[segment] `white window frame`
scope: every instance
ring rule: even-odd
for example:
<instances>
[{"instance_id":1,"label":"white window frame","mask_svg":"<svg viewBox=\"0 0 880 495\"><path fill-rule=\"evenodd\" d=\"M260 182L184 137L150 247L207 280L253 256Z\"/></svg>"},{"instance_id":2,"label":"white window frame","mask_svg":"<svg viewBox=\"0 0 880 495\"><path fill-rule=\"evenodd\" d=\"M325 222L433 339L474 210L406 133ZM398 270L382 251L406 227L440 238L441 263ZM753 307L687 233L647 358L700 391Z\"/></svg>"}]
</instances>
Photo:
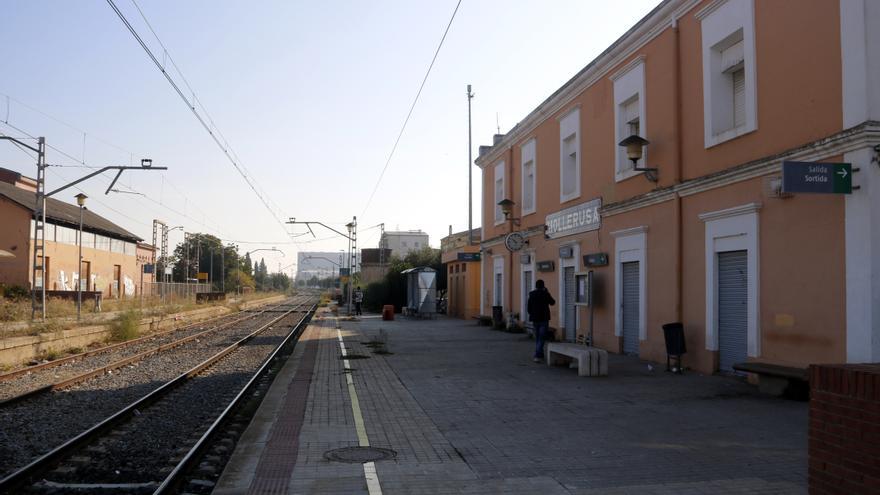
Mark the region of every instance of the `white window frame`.
<instances>
[{"instance_id":1,"label":"white window frame","mask_svg":"<svg viewBox=\"0 0 880 495\"><path fill-rule=\"evenodd\" d=\"M618 337L622 336L623 310L622 264L628 262L639 262L639 341L647 341L647 258L646 254L647 244L646 238L647 226L640 226L610 233L615 239L614 257L615 283L615 299L614 303L616 308L614 334Z\"/></svg>"},{"instance_id":2,"label":"white window frame","mask_svg":"<svg viewBox=\"0 0 880 495\"><path fill-rule=\"evenodd\" d=\"M717 351L719 347L718 326L717 253L742 250L747 250L747 326L747 338L748 356L755 358L760 356L761 348L760 339L759 300L759 226L758 211L761 207L761 203L751 203L728 209L700 214L699 218L705 222L705 311L706 318L705 333L706 350Z\"/></svg>"},{"instance_id":3,"label":"white window frame","mask_svg":"<svg viewBox=\"0 0 880 495\"><path fill-rule=\"evenodd\" d=\"M532 289L524 287L525 277L525 272L531 271L533 284L537 280L536 273L535 251L531 250L529 251L521 251L521 253L530 257L530 263L526 264L520 263L520 276L519 281L521 289L520 314L521 315L520 319L524 325L529 325L528 319L527 304L529 293Z\"/></svg>"},{"instance_id":4,"label":"white window frame","mask_svg":"<svg viewBox=\"0 0 880 495\"><path fill-rule=\"evenodd\" d=\"M497 226L503 224L505 220L501 207L497 204L504 199L506 189L505 174L505 162L502 160L495 165L494 169L493 194L495 198L494 205L494 225ZM501 181L501 196L499 199L498 182Z\"/></svg>"},{"instance_id":5,"label":"white window frame","mask_svg":"<svg viewBox=\"0 0 880 495\"><path fill-rule=\"evenodd\" d=\"M505 260L503 255L494 255L492 258L493 263L492 280L493 296L491 300L493 306L498 305L502 306L504 308L506 307L504 297L505 292L504 289L505 284L504 263ZM497 275L501 274L501 283L499 287L496 283ZM500 301L500 304L495 304L496 301Z\"/></svg>"},{"instance_id":6,"label":"white window frame","mask_svg":"<svg viewBox=\"0 0 880 495\"><path fill-rule=\"evenodd\" d=\"M580 125L580 107L574 107L565 114L559 120L560 137L559 141L560 159L559 165L560 189L560 203L564 203L579 198L581 194L581 166ZM575 157L575 187L572 193L568 194L564 194L565 140L574 135L574 144L576 152Z\"/></svg>"},{"instance_id":7,"label":"white window frame","mask_svg":"<svg viewBox=\"0 0 880 495\"><path fill-rule=\"evenodd\" d=\"M531 138L521 146L521 199L520 203L522 207L521 212L521 216L535 213L537 209L536 205L537 201L536 195L537 191L536 185L537 181L536 138ZM526 180L526 164L531 162L531 167L533 179L529 188L527 187ZM531 206L527 207L525 199L528 192L531 192Z\"/></svg>"},{"instance_id":8,"label":"white window frame","mask_svg":"<svg viewBox=\"0 0 880 495\"><path fill-rule=\"evenodd\" d=\"M644 57L639 56L611 77L614 90L615 145L615 181L619 182L643 173L643 172L633 170L633 165L627 156L625 148L616 144L630 136L627 123L622 121L621 113L624 106L635 98L638 98L639 114L639 135L643 138L647 136L645 68ZM636 163L640 167L646 167L647 159L647 149L643 148L643 157Z\"/></svg>"},{"instance_id":9,"label":"white window frame","mask_svg":"<svg viewBox=\"0 0 880 495\"><path fill-rule=\"evenodd\" d=\"M706 149L751 132L757 130L757 102L756 57L754 29L754 0L716 0L697 13L696 17L701 21L704 119L704 141ZM722 72L720 51L735 42L740 29L742 32L745 87L745 124L714 132L715 121L724 115L726 120L726 104L722 104L722 99L730 98L732 104L733 94L727 90L730 75ZM729 108L730 120L733 121L733 109Z\"/></svg>"}]
</instances>

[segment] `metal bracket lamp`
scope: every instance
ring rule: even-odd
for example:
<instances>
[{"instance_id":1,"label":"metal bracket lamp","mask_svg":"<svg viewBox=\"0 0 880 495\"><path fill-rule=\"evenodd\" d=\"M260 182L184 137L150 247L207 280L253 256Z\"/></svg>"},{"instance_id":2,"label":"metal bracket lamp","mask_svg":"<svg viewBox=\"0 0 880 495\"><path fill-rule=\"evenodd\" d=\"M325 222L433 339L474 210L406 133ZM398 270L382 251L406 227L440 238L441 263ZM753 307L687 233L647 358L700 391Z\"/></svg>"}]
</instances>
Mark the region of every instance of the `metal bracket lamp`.
<instances>
[{"instance_id":1,"label":"metal bracket lamp","mask_svg":"<svg viewBox=\"0 0 880 495\"><path fill-rule=\"evenodd\" d=\"M498 202L497 205L501 207L501 210L504 216L505 220L510 221L515 225L520 225L520 219L512 217L513 206L515 205L515 202L509 199L505 198Z\"/></svg>"},{"instance_id":2,"label":"metal bracket lamp","mask_svg":"<svg viewBox=\"0 0 880 495\"><path fill-rule=\"evenodd\" d=\"M632 135L622 140L618 145L626 149L627 156L633 163L633 171L645 172L645 176L649 181L658 182L658 168L654 167L638 167L637 162L643 157L643 147L651 143L649 141L637 135Z\"/></svg>"}]
</instances>

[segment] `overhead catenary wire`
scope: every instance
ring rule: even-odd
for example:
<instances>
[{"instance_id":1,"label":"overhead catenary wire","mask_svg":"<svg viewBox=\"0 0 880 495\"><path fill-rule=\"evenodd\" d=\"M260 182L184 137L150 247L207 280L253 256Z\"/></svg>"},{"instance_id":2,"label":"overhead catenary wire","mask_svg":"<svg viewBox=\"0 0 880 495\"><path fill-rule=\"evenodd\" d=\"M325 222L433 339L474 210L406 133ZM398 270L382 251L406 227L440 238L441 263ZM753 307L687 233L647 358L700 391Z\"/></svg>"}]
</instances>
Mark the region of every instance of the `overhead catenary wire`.
<instances>
[{"instance_id":1,"label":"overhead catenary wire","mask_svg":"<svg viewBox=\"0 0 880 495\"><path fill-rule=\"evenodd\" d=\"M378 179L361 214L362 218L368 209L390 164L418 101L440 51L446 38L453 21L460 6L462 0L458 0L455 8L452 14L431 61L405 119Z\"/></svg>"},{"instance_id":2,"label":"overhead catenary wire","mask_svg":"<svg viewBox=\"0 0 880 495\"><path fill-rule=\"evenodd\" d=\"M64 119L58 117L16 98L4 93L0 93L9 100L43 117L63 125L78 133L88 136L92 139L132 157L136 153L86 130ZM210 219L213 227L204 221L201 222L164 204L160 197L159 205L206 228L219 232L217 226L221 224L208 215L196 203L188 202L202 215L205 220ZM78 165L60 164L48 164L55 167L97 169L102 167L88 165L83 161L62 149L48 142L46 146L74 162ZM161 171L160 176L164 184L167 183L185 202L189 199L184 192ZM18 132L27 136L26 139L36 139L35 136L7 120L3 123ZM118 184L133 191L132 187L121 182Z\"/></svg>"},{"instance_id":3,"label":"overhead catenary wire","mask_svg":"<svg viewBox=\"0 0 880 495\"><path fill-rule=\"evenodd\" d=\"M185 218L210 230L222 235L220 230L194 218L167 205L157 201L147 195L139 194L146 199L177 215L182 218ZM54 146L50 146L51 149L68 158L78 163L76 158L63 150ZM34 137L25 130L18 127L12 124L4 123L4 124L33 139ZM74 167L93 169L101 168L86 164L73 166ZM110 179L104 176L97 176L97 179L102 181L106 184L110 184ZM138 192L133 189L119 182L118 185L127 189L131 192ZM120 212L108 206L107 208L118 213L127 218L131 219L133 218ZM66 165L54 164L49 164L49 167L63 167ZM140 221L136 222L151 228L151 225L145 223ZM144 203L136 198L132 198L139 203L146 206ZM62 174L56 172L56 175L67 180ZM106 206L106 204L96 200L100 204ZM83 190L77 187L83 193Z\"/></svg>"},{"instance_id":4,"label":"overhead catenary wire","mask_svg":"<svg viewBox=\"0 0 880 495\"><path fill-rule=\"evenodd\" d=\"M236 158L228 143L219 131L215 132L213 127L209 125L194 104L195 96L192 102L184 93L180 87L165 68L113 0L107 0L108 3L135 39L189 109L193 115L233 166L249 187L287 235L290 235L283 221L270 206L266 195L259 192L255 183ZM162 44L165 55L170 58L166 47Z\"/></svg>"}]
</instances>

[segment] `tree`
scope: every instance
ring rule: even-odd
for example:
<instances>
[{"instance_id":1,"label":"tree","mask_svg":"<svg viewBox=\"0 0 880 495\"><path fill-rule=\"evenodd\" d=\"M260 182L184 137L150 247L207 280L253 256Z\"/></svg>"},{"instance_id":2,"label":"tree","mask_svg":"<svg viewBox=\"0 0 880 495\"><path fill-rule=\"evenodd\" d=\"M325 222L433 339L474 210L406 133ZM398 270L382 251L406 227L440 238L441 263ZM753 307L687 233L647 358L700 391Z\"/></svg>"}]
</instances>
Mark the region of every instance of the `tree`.
<instances>
[{"instance_id":1,"label":"tree","mask_svg":"<svg viewBox=\"0 0 880 495\"><path fill-rule=\"evenodd\" d=\"M239 264L239 258L236 245L224 246L219 238L209 234L195 233L186 237L185 241L177 246L173 253L173 280L179 282L192 281L196 279L199 272L207 272L214 286L214 290L219 290L225 273L235 269Z\"/></svg>"},{"instance_id":2,"label":"tree","mask_svg":"<svg viewBox=\"0 0 880 495\"><path fill-rule=\"evenodd\" d=\"M236 269L227 273L227 277L225 287L228 292L240 292L249 287L249 288L254 289L255 287L255 283L252 276L240 269Z\"/></svg>"},{"instance_id":3,"label":"tree","mask_svg":"<svg viewBox=\"0 0 880 495\"><path fill-rule=\"evenodd\" d=\"M245 254L245 255L240 264L242 272L249 276L253 276L253 263L250 256L249 252Z\"/></svg>"}]
</instances>

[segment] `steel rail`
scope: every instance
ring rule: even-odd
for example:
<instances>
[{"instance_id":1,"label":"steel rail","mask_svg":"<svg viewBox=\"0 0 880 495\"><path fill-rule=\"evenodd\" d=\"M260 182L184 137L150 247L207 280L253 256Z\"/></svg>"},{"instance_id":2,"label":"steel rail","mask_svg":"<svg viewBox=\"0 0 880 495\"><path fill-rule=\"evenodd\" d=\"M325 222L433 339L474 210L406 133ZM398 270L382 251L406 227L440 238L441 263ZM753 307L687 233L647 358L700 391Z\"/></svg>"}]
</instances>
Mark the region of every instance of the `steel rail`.
<instances>
[{"instance_id":1,"label":"steel rail","mask_svg":"<svg viewBox=\"0 0 880 495\"><path fill-rule=\"evenodd\" d=\"M199 460L201 455L209 445L209 441L219 428L239 405L241 401L250 395L263 376L268 373L274 361L289 342L295 338L298 339L317 307L317 304L313 304L305 316L266 359L244 387L240 391L197 442L173 469L154 492L153 495L162 495L168 493L175 488L192 467Z\"/></svg>"},{"instance_id":2,"label":"steel rail","mask_svg":"<svg viewBox=\"0 0 880 495\"><path fill-rule=\"evenodd\" d=\"M281 306L279 305L261 312L250 314L246 316L180 339L150 349L92 370L52 384L39 387L23 393L0 401L0 409L23 400L55 390L63 389L127 365L144 359L148 357L196 340L206 335L216 332L240 322L260 316Z\"/></svg>"},{"instance_id":3,"label":"steel rail","mask_svg":"<svg viewBox=\"0 0 880 495\"><path fill-rule=\"evenodd\" d=\"M166 336L174 332L185 330L197 325L204 324L211 324L222 318L233 317L245 313L251 314L249 310L242 310L239 312L220 315L165 331L159 332L135 339L98 348L40 364L29 366L9 372L0 374L0 382L8 381L22 375L51 368L80 359L134 345L152 339Z\"/></svg>"},{"instance_id":4,"label":"steel rail","mask_svg":"<svg viewBox=\"0 0 880 495\"><path fill-rule=\"evenodd\" d=\"M151 392L120 410L83 432L70 439L34 460L25 466L0 479L0 493L16 493L12 491L33 476L47 468L52 463L59 460L85 444L99 437L107 430L123 422L134 415L135 410L142 410L156 402L176 388L186 382L236 349L290 314L296 312L298 308L305 304L300 303L296 308L280 315L245 337L175 378L158 387Z\"/></svg>"}]
</instances>

